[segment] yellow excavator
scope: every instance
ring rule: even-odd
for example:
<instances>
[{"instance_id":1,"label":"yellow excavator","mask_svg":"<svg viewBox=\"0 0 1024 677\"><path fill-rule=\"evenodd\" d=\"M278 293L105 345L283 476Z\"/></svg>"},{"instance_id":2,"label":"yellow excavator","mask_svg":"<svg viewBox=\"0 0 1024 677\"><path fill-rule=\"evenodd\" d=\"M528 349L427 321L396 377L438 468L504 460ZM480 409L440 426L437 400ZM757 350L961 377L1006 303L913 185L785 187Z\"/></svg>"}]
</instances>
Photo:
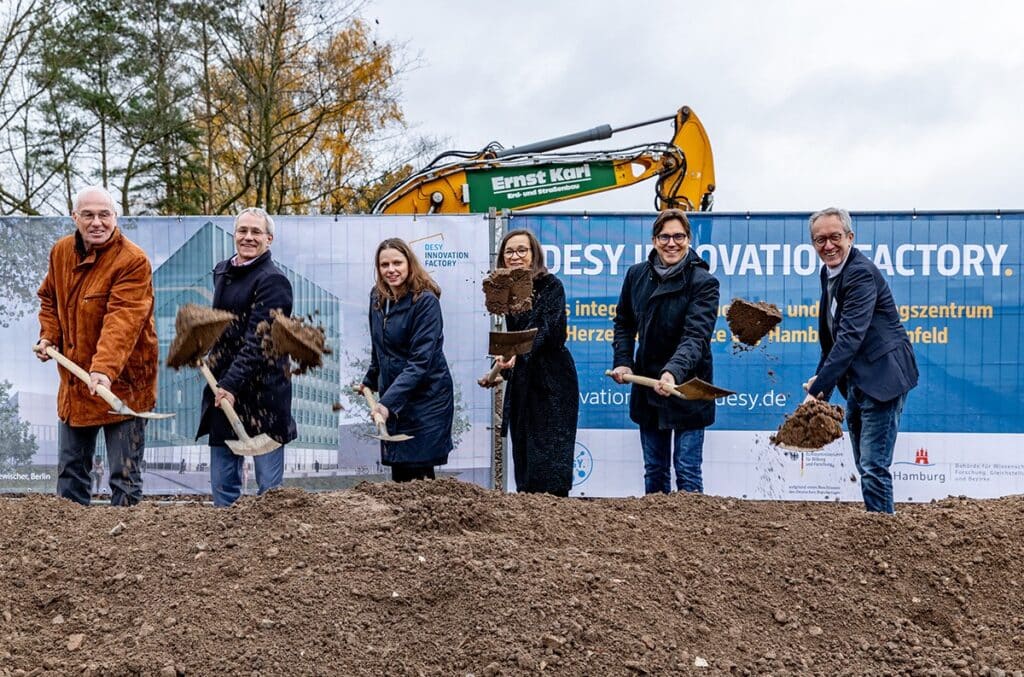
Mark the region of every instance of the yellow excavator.
<instances>
[{"instance_id":1,"label":"yellow excavator","mask_svg":"<svg viewBox=\"0 0 1024 677\"><path fill-rule=\"evenodd\" d=\"M524 209L623 187L657 176L655 206L657 210L677 208L689 211L711 211L715 186L713 158L708 136L697 115L685 105L674 114L613 129L607 125L547 140L507 149L494 141L479 152L448 151L438 156L428 165L397 185L374 204L373 214L482 213L493 207L500 209ZM670 142L657 142L608 151L548 152L570 146L611 137L614 133L662 122L674 119L675 132Z\"/></svg>"}]
</instances>

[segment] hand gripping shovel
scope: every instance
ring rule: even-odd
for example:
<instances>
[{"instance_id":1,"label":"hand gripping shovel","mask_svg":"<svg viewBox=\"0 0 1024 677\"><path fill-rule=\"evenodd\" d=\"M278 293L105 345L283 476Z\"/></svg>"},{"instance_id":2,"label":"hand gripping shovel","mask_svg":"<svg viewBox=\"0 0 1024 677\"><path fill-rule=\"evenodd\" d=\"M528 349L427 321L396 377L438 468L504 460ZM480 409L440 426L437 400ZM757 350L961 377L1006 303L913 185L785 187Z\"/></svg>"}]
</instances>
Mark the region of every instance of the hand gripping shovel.
<instances>
[{"instance_id":1,"label":"hand gripping shovel","mask_svg":"<svg viewBox=\"0 0 1024 677\"><path fill-rule=\"evenodd\" d=\"M281 444L264 433L258 435L254 437L249 436L233 407L228 401L222 400L220 406L239 440L225 440L225 443L234 454L244 456L259 456L276 450ZM204 360L199 359L197 365L213 392L216 393L218 385L212 373Z\"/></svg>"},{"instance_id":2,"label":"hand gripping shovel","mask_svg":"<svg viewBox=\"0 0 1024 677\"><path fill-rule=\"evenodd\" d=\"M176 319L176 335L169 350L167 361L168 366L176 369L186 365L197 366L212 390L216 392L217 382L203 358L235 317L232 313L187 303L179 308ZM223 399L220 406L239 440L224 441L234 454L245 456L259 456L273 451L282 445L265 434L260 434L255 437L249 436L232 406Z\"/></svg>"},{"instance_id":3,"label":"hand gripping shovel","mask_svg":"<svg viewBox=\"0 0 1024 677\"><path fill-rule=\"evenodd\" d=\"M399 442L413 439L413 436L402 434L391 435L387 432L385 420L378 414L372 414L373 410L377 403L377 401L372 391L366 387L362 387L362 393L371 412L373 420L377 427L378 435L371 435L371 437L385 441Z\"/></svg>"},{"instance_id":4,"label":"hand gripping shovel","mask_svg":"<svg viewBox=\"0 0 1024 677\"><path fill-rule=\"evenodd\" d=\"M721 388L695 377L677 386L669 392L674 396L686 400L710 400L734 394L732 391ZM622 379L627 382L654 388L660 382L656 379L632 374L623 374ZM606 370L605 375L612 377L612 370Z\"/></svg>"},{"instance_id":5,"label":"hand gripping shovel","mask_svg":"<svg viewBox=\"0 0 1024 677\"><path fill-rule=\"evenodd\" d=\"M175 413L136 412L129 407L109 389L101 384L96 385L96 394L106 401L111 408L111 413L130 416L139 418L160 420L174 417ZM63 367L87 384L91 382L90 374L77 364L49 345L45 350L46 354L57 361Z\"/></svg>"}]
</instances>

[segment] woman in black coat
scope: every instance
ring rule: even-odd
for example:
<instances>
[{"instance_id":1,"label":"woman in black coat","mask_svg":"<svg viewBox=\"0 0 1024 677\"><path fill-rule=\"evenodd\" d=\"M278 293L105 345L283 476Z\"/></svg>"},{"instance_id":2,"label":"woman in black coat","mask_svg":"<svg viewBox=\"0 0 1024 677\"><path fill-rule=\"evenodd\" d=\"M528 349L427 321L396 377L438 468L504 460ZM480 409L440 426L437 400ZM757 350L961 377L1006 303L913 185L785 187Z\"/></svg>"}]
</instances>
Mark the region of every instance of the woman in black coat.
<instances>
[{"instance_id":1,"label":"woman in black coat","mask_svg":"<svg viewBox=\"0 0 1024 677\"><path fill-rule=\"evenodd\" d=\"M219 384L216 393L205 387L197 438L208 433L211 452L211 489L215 506L231 505L241 495L243 457L230 452L224 440L237 438L226 417L219 407L222 400L229 400L251 437L264 433L283 445L297 438L296 424L291 414L292 389L287 358L269 359L264 353L257 328L261 323L270 321L270 311L277 309L287 316L292 312L293 296L291 284L273 261L269 248L274 236L273 219L261 208L248 208L239 213L235 221L234 236L236 255L217 264L213 271L214 287L213 307L234 313L238 317L226 329L210 351L210 368ZM283 483L285 450L283 446L269 453L254 457L255 474L260 494Z\"/></svg>"},{"instance_id":2,"label":"woman in black coat","mask_svg":"<svg viewBox=\"0 0 1024 677\"><path fill-rule=\"evenodd\" d=\"M540 243L530 230L513 230L506 234L498 248L498 268L523 268L531 270L534 278L531 311L505 316L509 332L538 328L530 353L517 356L502 364L508 384L505 393L502 432L510 436L517 491L568 496L571 487L579 403L578 378L573 358L566 346L565 292L561 281L547 271Z\"/></svg>"},{"instance_id":3,"label":"woman in black coat","mask_svg":"<svg viewBox=\"0 0 1024 677\"><path fill-rule=\"evenodd\" d=\"M372 346L370 365L360 387L378 391L379 400L374 410L385 419L389 435L408 434L412 439L400 442L381 441L382 464L392 467L392 479L397 482L435 477L434 466L446 464L453 445L454 392L452 380L443 351L443 321L439 303L440 289L422 266L409 246L402 239L392 238L381 242L376 251L376 282L370 296L369 322Z\"/></svg>"}]
</instances>

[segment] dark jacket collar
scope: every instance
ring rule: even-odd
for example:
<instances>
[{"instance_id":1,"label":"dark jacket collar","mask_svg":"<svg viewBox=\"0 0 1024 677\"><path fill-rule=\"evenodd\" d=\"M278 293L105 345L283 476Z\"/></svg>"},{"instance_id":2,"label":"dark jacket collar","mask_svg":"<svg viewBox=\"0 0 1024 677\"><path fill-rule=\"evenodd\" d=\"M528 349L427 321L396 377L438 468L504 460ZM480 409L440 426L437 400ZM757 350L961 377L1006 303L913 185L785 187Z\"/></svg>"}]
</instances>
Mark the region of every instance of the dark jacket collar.
<instances>
[{"instance_id":1,"label":"dark jacket collar","mask_svg":"<svg viewBox=\"0 0 1024 677\"><path fill-rule=\"evenodd\" d=\"M232 264L234 256L219 263L213 271L218 274L225 274L237 278L246 276L251 272L260 268L271 260L271 250L268 249L251 263L246 265L240 266Z\"/></svg>"},{"instance_id":2,"label":"dark jacket collar","mask_svg":"<svg viewBox=\"0 0 1024 677\"><path fill-rule=\"evenodd\" d=\"M846 273L857 258L863 256L863 253L855 247L852 247L847 257L842 264L842 268L836 278L838 285ZM820 276L823 282L828 282L828 275L827 266L822 265L820 271Z\"/></svg>"},{"instance_id":3,"label":"dark jacket collar","mask_svg":"<svg viewBox=\"0 0 1024 677\"><path fill-rule=\"evenodd\" d=\"M683 265L673 268L672 272L664 280L671 279L691 270L695 267L699 267L709 271L709 264L701 258L692 247L688 251L686 257L679 262ZM647 261L651 272L660 279L655 266L660 260L657 250L655 249L649 253Z\"/></svg>"}]
</instances>

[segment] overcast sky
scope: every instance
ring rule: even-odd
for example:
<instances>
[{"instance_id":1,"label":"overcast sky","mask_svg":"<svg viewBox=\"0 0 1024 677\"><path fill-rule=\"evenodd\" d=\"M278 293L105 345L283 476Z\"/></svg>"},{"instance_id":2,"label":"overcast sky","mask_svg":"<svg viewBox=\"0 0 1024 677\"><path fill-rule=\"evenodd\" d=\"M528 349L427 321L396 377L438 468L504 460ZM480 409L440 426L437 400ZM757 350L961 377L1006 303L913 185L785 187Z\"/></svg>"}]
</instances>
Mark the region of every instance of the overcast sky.
<instances>
[{"instance_id":1,"label":"overcast sky","mask_svg":"<svg viewBox=\"0 0 1024 677\"><path fill-rule=\"evenodd\" d=\"M373 0L364 12L382 40L403 41L421 65L403 81L403 108L415 132L446 138L449 148L477 150L494 139L509 147L609 123L615 127L673 113L684 104L691 107L705 124L713 146L717 179L715 211L806 211L833 204L856 210L1024 209L1024 2L795 1L789 2L589 1ZM653 181L543 208L547 210L644 211L653 209ZM671 121L580 148L614 148L671 138Z\"/></svg>"}]
</instances>

